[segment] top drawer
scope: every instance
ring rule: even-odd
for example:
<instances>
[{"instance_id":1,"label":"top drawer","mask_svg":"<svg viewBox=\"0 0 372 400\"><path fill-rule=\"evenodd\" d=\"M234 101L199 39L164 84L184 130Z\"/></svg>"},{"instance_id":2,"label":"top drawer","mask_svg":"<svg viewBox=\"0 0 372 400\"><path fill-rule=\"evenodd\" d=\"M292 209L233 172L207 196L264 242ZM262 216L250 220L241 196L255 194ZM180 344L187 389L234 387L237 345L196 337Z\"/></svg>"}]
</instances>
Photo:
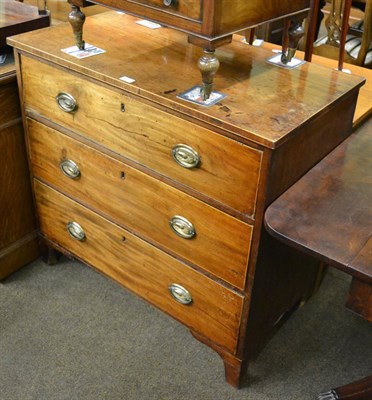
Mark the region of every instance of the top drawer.
<instances>
[{"instance_id":1,"label":"top drawer","mask_svg":"<svg viewBox=\"0 0 372 400\"><path fill-rule=\"evenodd\" d=\"M244 145L162 111L124 95L45 64L23 56L22 61L22 74L24 99L26 110L33 110L57 123L63 125L108 148L202 193L206 196L250 216L254 215L262 154L262 152ZM77 102L76 110L72 112L63 111L57 104L56 97L61 92L70 94Z\"/></svg>"}]
</instances>

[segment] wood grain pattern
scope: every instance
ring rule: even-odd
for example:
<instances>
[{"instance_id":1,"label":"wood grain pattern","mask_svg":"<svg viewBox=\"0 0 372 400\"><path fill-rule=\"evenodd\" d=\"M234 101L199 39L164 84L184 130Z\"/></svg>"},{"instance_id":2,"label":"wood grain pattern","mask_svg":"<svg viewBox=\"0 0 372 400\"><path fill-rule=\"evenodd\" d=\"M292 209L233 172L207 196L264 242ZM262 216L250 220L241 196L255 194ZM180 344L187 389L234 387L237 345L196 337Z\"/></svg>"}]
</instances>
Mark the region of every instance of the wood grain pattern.
<instances>
[{"instance_id":1,"label":"wood grain pattern","mask_svg":"<svg viewBox=\"0 0 372 400\"><path fill-rule=\"evenodd\" d=\"M228 46L219 48L216 52L221 64L215 83L215 88L228 96L216 106L206 108L178 99L177 95L199 83L200 79L199 74L195 67L201 52L186 41L184 34L163 27L155 32L140 26L130 16L113 13L105 13L87 18L85 27L86 41L106 50L106 53L80 60L75 59L59 50L73 45L69 26L61 25L54 27L46 33L36 32L11 38L10 43L45 60L49 60L83 74L140 96L165 107L167 112L176 114L182 118L192 117L196 124L207 124L209 128L242 141L260 144L274 149L290 138L290 134L299 134L301 127L315 119L321 109L324 113L334 104L342 101L345 94L352 90L357 92L365 79L349 75L313 64L307 63L294 70L288 70L269 65L265 60L273 54L267 50L248 46L239 41L234 41ZM118 79L125 75L137 80L132 84L126 84ZM153 66L143 69L143 65ZM105 35L100 34L104 28Z\"/></svg>"},{"instance_id":2,"label":"wood grain pattern","mask_svg":"<svg viewBox=\"0 0 372 400\"><path fill-rule=\"evenodd\" d=\"M348 298L346 302L346 307L358 314L368 321L372 323L372 283L367 283L363 280L358 279L354 277L351 284L349 293ZM372 253L370 250L370 256Z\"/></svg>"},{"instance_id":3,"label":"wood grain pattern","mask_svg":"<svg viewBox=\"0 0 372 400\"><path fill-rule=\"evenodd\" d=\"M261 23L297 13L308 11L309 4L309 0L267 0L263 8L260 0L237 0L233 1L229 0L210 0L202 2L199 0L178 0L171 6L164 6L163 0L138 0L134 1L120 0L94 0L93 3L106 6L127 12L138 17L144 18L156 21L176 29L184 30L189 33L196 34L206 39L211 39L236 32ZM81 0L69 0L73 4L79 5Z\"/></svg>"},{"instance_id":4,"label":"wood grain pattern","mask_svg":"<svg viewBox=\"0 0 372 400\"><path fill-rule=\"evenodd\" d=\"M12 76L8 67L0 70L0 156L2 167L0 171L0 219L1 223L0 236L0 279L2 279L17 269L38 257L38 250L35 227L35 222L26 153L19 105L17 84L16 83L14 65Z\"/></svg>"},{"instance_id":5,"label":"wood grain pattern","mask_svg":"<svg viewBox=\"0 0 372 400\"><path fill-rule=\"evenodd\" d=\"M327 113L327 117L320 115L311 123L301 128L303 135L294 137L293 140L284 143L273 155L271 162L271 168L268 185L268 191L266 199L266 204L268 205L302 176L321 159L350 135L352 131L352 121L355 109L355 105L357 100L357 93L353 93Z\"/></svg>"},{"instance_id":6,"label":"wood grain pattern","mask_svg":"<svg viewBox=\"0 0 372 400\"><path fill-rule=\"evenodd\" d=\"M278 238L292 243L296 247L316 257L329 264L368 282L372 283L372 273L371 252L366 250L372 234L372 211L371 207L372 191L372 140L372 121L371 119L337 148L269 207L265 217L268 229ZM365 248L364 260L358 257Z\"/></svg>"},{"instance_id":7,"label":"wood grain pattern","mask_svg":"<svg viewBox=\"0 0 372 400\"><path fill-rule=\"evenodd\" d=\"M61 134L34 121L28 119L28 126L30 145L30 153L33 169L33 174L74 198L109 217L115 222L128 228L169 251L242 289L244 288L246 267L248 261L252 227L157 180ZM189 240L177 236L169 226L170 219L176 215L182 215L194 224L197 236ZM60 169L60 162L65 159L73 160L79 167L82 175L77 179L66 178Z\"/></svg>"},{"instance_id":8,"label":"wood grain pattern","mask_svg":"<svg viewBox=\"0 0 372 400\"><path fill-rule=\"evenodd\" d=\"M48 0L47 3L48 9L51 15L52 19L51 24L58 24L62 21L66 22L68 19L68 15L71 10L71 5L67 1L53 0ZM95 5L96 6L86 7L84 10L84 14L87 16L96 14L104 12L107 12L107 7L103 7ZM38 0L23 0L23 4L28 4L38 6Z\"/></svg>"},{"instance_id":9,"label":"wood grain pattern","mask_svg":"<svg viewBox=\"0 0 372 400\"><path fill-rule=\"evenodd\" d=\"M354 128L361 124L371 116L372 112L372 104L370 99L372 91L372 70L354 65L345 63L344 66L345 69L351 71L351 74L366 78L365 85L362 86L359 93L355 112L353 120L353 124ZM316 55L312 55L312 62L319 65L335 70L337 67L337 60L334 60ZM280 50L279 46L264 42L263 47L271 51L274 50ZM300 51L296 51L296 58L304 59L304 53Z\"/></svg>"},{"instance_id":10,"label":"wood grain pattern","mask_svg":"<svg viewBox=\"0 0 372 400\"><path fill-rule=\"evenodd\" d=\"M164 11L171 14L178 14L185 17L197 20L201 20L202 4L202 0L185 0L177 1L173 2L170 6L166 6L162 0L134 0L133 3L137 3L144 6L151 6ZM106 4L105 0L104 1L104 5L110 5L116 8L120 9L124 6L126 8L124 3L129 3L129 2L126 1L108 0ZM143 12L144 16L147 13ZM128 5L127 7L130 7L130 3ZM143 6L142 9L146 9Z\"/></svg>"},{"instance_id":11,"label":"wood grain pattern","mask_svg":"<svg viewBox=\"0 0 372 400\"><path fill-rule=\"evenodd\" d=\"M5 278L12 273L16 271L20 268L25 266L34 260L38 258L40 254L39 245L39 241L38 232L35 230L30 233L26 235L19 238L15 241L6 247L0 249L0 280Z\"/></svg>"},{"instance_id":12,"label":"wood grain pattern","mask_svg":"<svg viewBox=\"0 0 372 400\"><path fill-rule=\"evenodd\" d=\"M17 86L15 81L15 77L14 66L13 67L13 77L9 80L7 79L8 83L5 83L5 81L0 81L0 88L1 92L0 97L0 108L2 111L0 114L0 129L1 129L12 124L19 123L21 114L19 102Z\"/></svg>"},{"instance_id":13,"label":"wood grain pattern","mask_svg":"<svg viewBox=\"0 0 372 400\"><path fill-rule=\"evenodd\" d=\"M216 15L220 16L214 20L214 30L215 34L218 34L237 31L248 27L257 25L280 18L298 13L304 13L305 17L309 8L310 0L283 0L265 1L264 6L260 0L246 1L244 0L238 1L221 0L223 1L215 1L215 6L217 10Z\"/></svg>"},{"instance_id":14,"label":"wood grain pattern","mask_svg":"<svg viewBox=\"0 0 372 400\"><path fill-rule=\"evenodd\" d=\"M199 12L193 7L194 10L189 11L183 8L183 13L177 12L177 9L172 8L165 10L160 8L159 6L155 7L150 5L151 4L145 5L141 1L112 0L105 0L104 3L99 1L94 1L95 4L99 5L103 5L113 9L120 10L141 19L144 18L151 21L156 22L164 26L176 27L182 31L189 32L196 34L201 34L202 30L202 22L200 19L200 9ZM76 4L81 0L72 0L70 4ZM188 17L187 15L192 15L197 18L195 19Z\"/></svg>"},{"instance_id":15,"label":"wood grain pattern","mask_svg":"<svg viewBox=\"0 0 372 400\"><path fill-rule=\"evenodd\" d=\"M1 223L0 238L0 249L8 245L33 230L34 226L34 218L32 210L32 199L30 189L28 168L25 153L22 124L20 123L0 131L0 152L3 165L2 173L0 175L0 219Z\"/></svg>"},{"instance_id":16,"label":"wood grain pattern","mask_svg":"<svg viewBox=\"0 0 372 400\"><path fill-rule=\"evenodd\" d=\"M249 360L262 348L288 314L312 294L317 275L317 261L275 241L263 231L263 217L266 204L302 175L351 132L351 124L357 93L364 80L308 64L290 71L270 65L265 60L273 53L248 46L237 40L217 50L222 61L218 84L227 97L215 106L207 108L182 101L176 95L198 82L193 67L201 53L194 47L186 44L185 35L162 28L152 32L134 23L134 18L113 13L87 19L87 41L105 49L105 53L82 60L75 59L59 50L71 46L69 27L59 26L44 32L43 41L35 33L10 39L16 46L20 83L28 87L24 96L30 122L32 160L44 180L61 190L60 199L66 193L84 204L74 204L74 218L83 217L84 224L105 218L122 232L117 205L108 204L112 198L125 206L124 197L135 215L139 209L145 210L145 224L152 222L147 216L151 206L161 218L180 204L186 213L190 207L204 218L203 229L214 223L213 233L221 245L212 255L193 255L189 257L226 257L232 245L247 249L247 242L251 242L244 286L235 286L243 296L236 317L238 322L230 324L233 339L211 336L207 320L203 322L194 314L187 323L199 339L220 353L224 360L227 378L231 384L238 386ZM78 248L54 232L53 211L45 211L47 218L42 228L55 247L62 246L68 254L70 250L85 263L96 259L95 251L109 272L115 269L115 260L102 256L103 248ZM161 161L168 160L173 138L189 140L186 144L196 148L202 157L201 169L209 174L199 176L199 170L176 172L177 166ZM65 184L56 165L67 154L72 154L84 166L85 192L81 191L79 184ZM54 96L66 87L77 97L84 95L77 112L62 118L56 108ZM137 240L146 239L146 246L173 259L179 247L162 244L154 240L154 235L138 228L142 222L133 220L131 230ZM217 195L222 188L235 194L234 207L245 207L255 201L254 219L225 205L233 198ZM199 275L206 279L218 276L209 273L214 266L201 264L198 258L199 266L189 261L196 280L193 284L199 287ZM136 264L141 270L152 251L143 246L136 257L128 256L128 265ZM89 231L110 251L113 245L101 236L112 230L104 228ZM244 221L249 221L253 226L244 244L240 236L240 227L249 227ZM118 79L124 75L137 79L132 85ZM117 184L117 167L127 178ZM45 210L58 209L54 204L38 204ZM210 295L207 287L199 291L204 300ZM233 222L225 235L223 220ZM201 254L212 248L202 246L197 252ZM150 285L143 272L141 278L145 286ZM44 83L43 96L35 95ZM68 86L60 88L55 85L62 81ZM111 275L125 285L120 275ZM141 154L148 152L158 161ZM37 74L48 77L43 83ZM96 181L87 172L94 170ZM211 11L211 1L203 5ZM128 183L128 193L120 191ZM64 205L59 215L67 213ZM185 176L193 178L187 184ZM237 177L229 182L229 175Z\"/></svg>"},{"instance_id":17,"label":"wood grain pattern","mask_svg":"<svg viewBox=\"0 0 372 400\"><path fill-rule=\"evenodd\" d=\"M372 396L372 375L369 376L354 382L334 389L337 395L337 399L342 400L369 400Z\"/></svg>"},{"instance_id":18,"label":"wood grain pattern","mask_svg":"<svg viewBox=\"0 0 372 400\"><path fill-rule=\"evenodd\" d=\"M145 165L200 192L241 212L250 216L254 215L262 153L196 125L144 104L133 98L102 87L77 77L72 78L70 74L56 69L27 57L22 57L23 92L26 109L31 110L73 130L128 158ZM190 170L183 168L176 163L171 155L172 149L176 144L185 144L197 151L201 158L200 166ZM57 104L55 98L60 91L70 93L78 103L78 112L70 114L62 111ZM122 103L126 109L122 113Z\"/></svg>"},{"instance_id":19,"label":"wood grain pattern","mask_svg":"<svg viewBox=\"0 0 372 400\"><path fill-rule=\"evenodd\" d=\"M85 261L127 288L196 331L209 338L234 353L236 348L237 332L240 321L240 315L242 304L242 297L202 275L114 224L108 221L39 182L35 181L35 190L42 233L50 240L57 243L78 257L82 257ZM191 293L193 300L191 305L181 305L172 298L168 291L168 286L173 283L177 283L185 287ZM86 233L86 242L80 242L71 238L65 229L68 221L76 221L82 226Z\"/></svg>"},{"instance_id":20,"label":"wood grain pattern","mask_svg":"<svg viewBox=\"0 0 372 400\"><path fill-rule=\"evenodd\" d=\"M371 262L372 252L372 235L371 235L356 255L354 259L351 261L351 265L353 265L353 268L358 270L360 274L364 276L364 278L368 276L368 275L372 275L372 271L371 267L372 261ZM371 205L371 203L366 203L368 208L368 204Z\"/></svg>"}]
</instances>

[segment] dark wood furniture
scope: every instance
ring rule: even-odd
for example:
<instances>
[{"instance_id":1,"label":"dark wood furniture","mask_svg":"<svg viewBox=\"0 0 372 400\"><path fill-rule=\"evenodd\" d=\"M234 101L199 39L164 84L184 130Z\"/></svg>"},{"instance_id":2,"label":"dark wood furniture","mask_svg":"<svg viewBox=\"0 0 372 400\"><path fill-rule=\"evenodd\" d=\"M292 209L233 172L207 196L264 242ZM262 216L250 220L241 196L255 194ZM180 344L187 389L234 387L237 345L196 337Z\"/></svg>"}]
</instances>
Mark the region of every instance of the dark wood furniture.
<instances>
[{"instance_id":1,"label":"dark wood furniture","mask_svg":"<svg viewBox=\"0 0 372 400\"><path fill-rule=\"evenodd\" d=\"M23 4L15 0L1 0L0 11L0 53L5 50L6 44L6 38L13 35L49 26L50 24L50 16L48 11L38 9L37 7Z\"/></svg>"},{"instance_id":2,"label":"dark wood furniture","mask_svg":"<svg viewBox=\"0 0 372 400\"><path fill-rule=\"evenodd\" d=\"M323 393L319 395L318 400L370 400L372 397L372 375L352 383L333 389L327 392Z\"/></svg>"},{"instance_id":3,"label":"dark wood furniture","mask_svg":"<svg viewBox=\"0 0 372 400\"><path fill-rule=\"evenodd\" d=\"M21 112L18 95L15 66L13 59L8 53L6 61L0 65L0 156L1 163L0 176L0 279L4 278L19 268L39 257L38 239L31 190L30 179L25 146ZM27 5L11 0L6 0L1 2L0 25L0 54L6 54L12 48L6 46L6 39L8 35L25 32L34 29L45 27L49 25L49 13L39 11L36 7Z\"/></svg>"},{"instance_id":4,"label":"dark wood furniture","mask_svg":"<svg viewBox=\"0 0 372 400\"><path fill-rule=\"evenodd\" d=\"M39 254L35 220L33 210L31 190L24 139L21 114L19 103L15 69L14 62L0 67L0 157L2 166L0 170L0 219L1 223L0 236L0 280L6 276L37 258Z\"/></svg>"},{"instance_id":5,"label":"dark wood furniture","mask_svg":"<svg viewBox=\"0 0 372 400\"><path fill-rule=\"evenodd\" d=\"M372 323L372 156L372 118L368 121L273 203L266 212L265 219L266 228L271 234L282 242L295 248L349 274L353 277L346 306ZM322 395L320 399L372 399L372 376Z\"/></svg>"},{"instance_id":6,"label":"dark wood furniture","mask_svg":"<svg viewBox=\"0 0 372 400\"><path fill-rule=\"evenodd\" d=\"M214 349L224 360L227 381L237 387L251 358L260 350L276 330L287 313L312 294L318 271L318 262L271 239L262 228L264 208L350 134L357 96L364 79L307 63L294 70L278 68L265 61L272 52L247 46L238 40L232 42L227 53L220 52L222 63L218 84L228 96L217 105L207 108L180 99L176 96L192 86L195 76L193 63L198 57L193 46L186 41L183 33L164 28L154 31L138 25L133 17L110 12L87 18L87 40L104 49L105 53L79 60L60 50L70 46L69 27L61 24L43 32L35 32L14 37L8 41L15 48L36 203L41 235L50 246L82 260L181 322L191 330L194 336ZM132 84L119 80L123 75L136 79ZM308 266L306 274L297 269L297 262Z\"/></svg>"},{"instance_id":7,"label":"dark wood furniture","mask_svg":"<svg viewBox=\"0 0 372 400\"><path fill-rule=\"evenodd\" d=\"M302 23L309 10L310 0L284 0L278 1L268 0L264 1L260 0L175 0L100 0L89 2L85 0L68 0L72 5L72 11L70 15L70 21L72 25L78 47L83 48L82 28L85 17L79 7L95 3L113 8L139 17L144 18L187 33L189 42L204 49L204 53L198 61L198 66L202 75L202 90L204 98L208 99L212 90L213 80L219 66L219 61L215 54L215 48L232 42L232 34L263 23L284 18L286 29L286 36L283 42L282 62L287 63L293 58L299 41L304 34Z\"/></svg>"}]
</instances>

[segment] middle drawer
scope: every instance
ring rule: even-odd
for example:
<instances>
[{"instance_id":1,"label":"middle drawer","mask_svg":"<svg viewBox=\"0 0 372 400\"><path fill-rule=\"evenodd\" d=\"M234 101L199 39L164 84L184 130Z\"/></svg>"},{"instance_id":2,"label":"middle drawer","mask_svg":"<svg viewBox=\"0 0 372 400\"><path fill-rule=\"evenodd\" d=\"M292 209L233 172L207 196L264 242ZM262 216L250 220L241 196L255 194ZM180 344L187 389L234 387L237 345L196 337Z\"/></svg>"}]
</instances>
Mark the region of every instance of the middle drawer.
<instances>
[{"instance_id":1,"label":"middle drawer","mask_svg":"<svg viewBox=\"0 0 372 400\"><path fill-rule=\"evenodd\" d=\"M117 223L134 231L141 236L189 262L199 266L210 273L241 289L244 287L252 233L251 226L192 197L160 181L36 121L28 119L29 145L33 174L65 193L113 220Z\"/></svg>"}]
</instances>

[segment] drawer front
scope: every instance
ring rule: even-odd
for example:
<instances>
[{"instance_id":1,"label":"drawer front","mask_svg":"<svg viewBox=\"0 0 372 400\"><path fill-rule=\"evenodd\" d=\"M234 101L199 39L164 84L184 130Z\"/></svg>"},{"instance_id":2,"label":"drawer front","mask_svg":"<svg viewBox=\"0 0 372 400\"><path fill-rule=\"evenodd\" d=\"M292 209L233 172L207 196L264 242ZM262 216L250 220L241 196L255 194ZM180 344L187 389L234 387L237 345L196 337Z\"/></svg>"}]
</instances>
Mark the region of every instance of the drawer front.
<instances>
[{"instance_id":1,"label":"drawer front","mask_svg":"<svg viewBox=\"0 0 372 400\"><path fill-rule=\"evenodd\" d=\"M194 330L209 338L234 353L236 348L243 298L237 294L190 268L121 228L43 184L34 180L35 195L41 230L46 237L66 249L73 254L115 280ZM171 284L181 285L192 297L191 304L182 304L175 300L168 289ZM75 226L70 225L70 234L65 225L75 221ZM78 229L76 223L83 229L85 237ZM180 298L188 300L186 295Z\"/></svg>"},{"instance_id":2,"label":"drawer front","mask_svg":"<svg viewBox=\"0 0 372 400\"><path fill-rule=\"evenodd\" d=\"M229 139L177 117L173 116L118 93L94 84L29 58L22 57L22 70L24 97L26 107L54 121L67 127L108 148L202 193L247 215L254 215L260 169L262 152ZM56 101L56 95L61 92L67 92L77 100L77 111L70 113L62 111ZM189 167L195 158L189 151L189 146L201 158L195 167L187 168L180 165L184 160ZM173 149L178 163L172 155Z\"/></svg>"},{"instance_id":3,"label":"drawer front","mask_svg":"<svg viewBox=\"0 0 372 400\"><path fill-rule=\"evenodd\" d=\"M170 13L174 13L178 15L197 20L201 20L201 0L170 0L166 1L162 0L134 0L133 3L137 3L141 5L152 6L160 9ZM143 16L146 17L146 9L143 10Z\"/></svg>"},{"instance_id":4,"label":"drawer front","mask_svg":"<svg viewBox=\"0 0 372 400\"><path fill-rule=\"evenodd\" d=\"M28 120L30 157L34 174L70 196L108 216L116 222L137 232L148 239L179 255L184 259L198 265L209 272L239 288L244 288L252 231L251 226L133 168L33 120ZM192 223L195 233L191 238L179 236L179 234L190 235L186 222L178 218L174 220L173 229L169 223L176 216L180 216ZM76 177L70 170L77 167L80 174ZM62 166L67 171L63 172Z\"/></svg>"}]
</instances>

